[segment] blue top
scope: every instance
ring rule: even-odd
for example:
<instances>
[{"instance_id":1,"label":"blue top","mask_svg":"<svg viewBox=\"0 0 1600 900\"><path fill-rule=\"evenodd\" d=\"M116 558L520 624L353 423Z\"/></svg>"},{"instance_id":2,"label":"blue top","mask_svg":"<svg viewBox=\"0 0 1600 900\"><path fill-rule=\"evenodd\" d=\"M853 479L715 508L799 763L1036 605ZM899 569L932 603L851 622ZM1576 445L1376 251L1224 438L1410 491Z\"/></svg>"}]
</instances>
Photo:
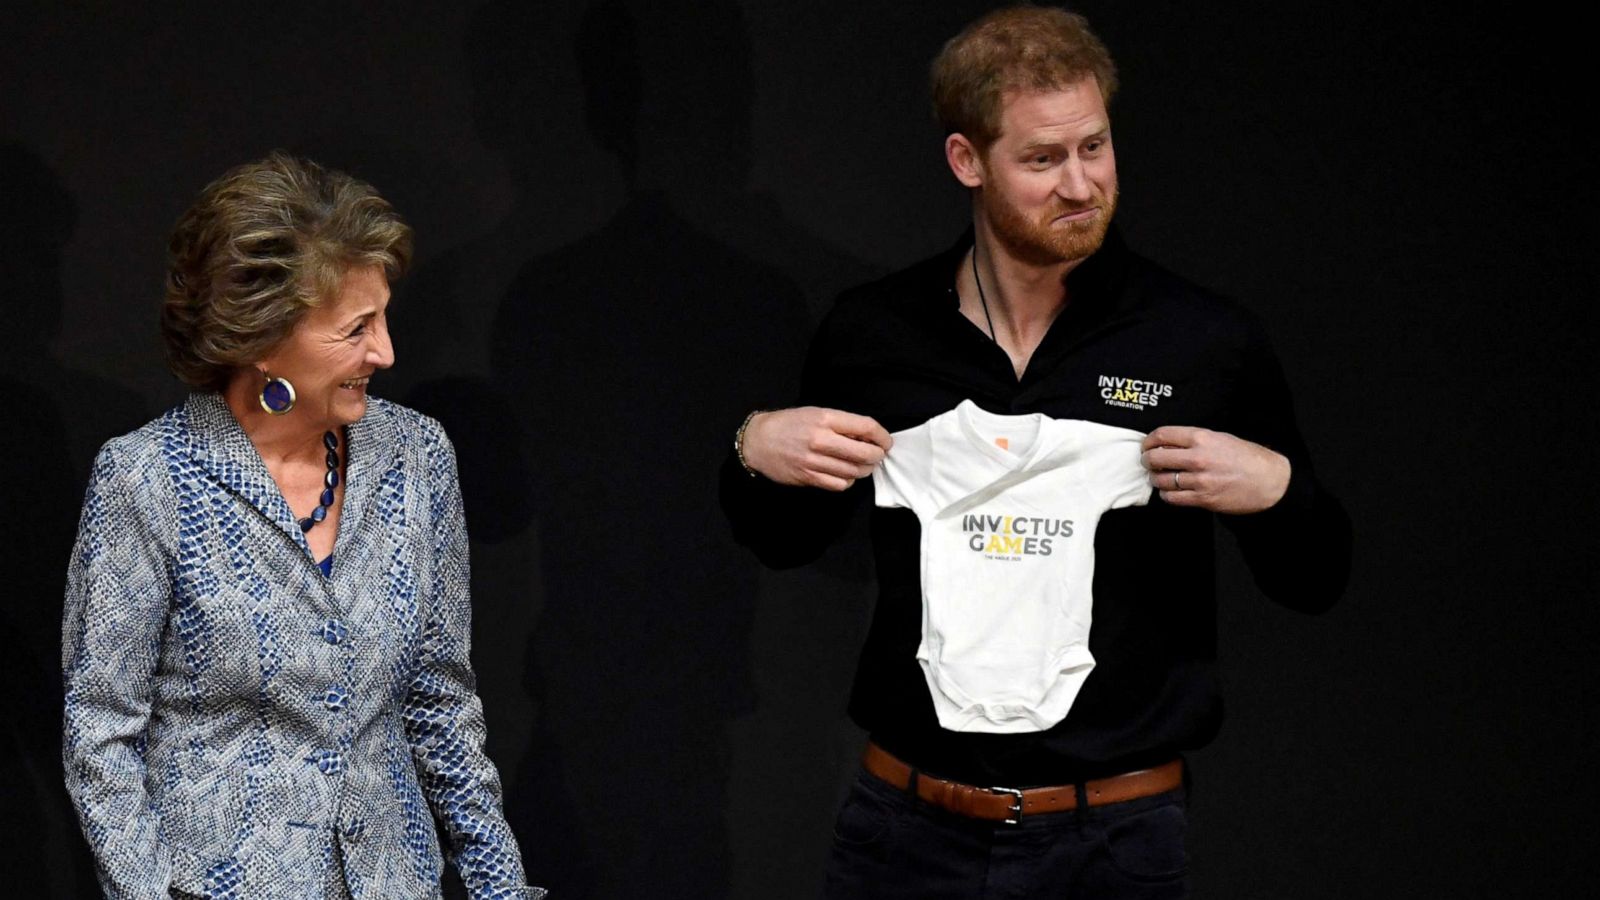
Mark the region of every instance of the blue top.
<instances>
[{"instance_id":1,"label":"blue top","mask_svg":"<svg viewBox=\"0 0 1600 900\"><path fill-rule=\"evenodd\" d=\"M317 564L322 573L326 577L331 577L331 573L333 561L333 555L331 552L328 556L322 560Z\"/></svg>"}]
</instances>

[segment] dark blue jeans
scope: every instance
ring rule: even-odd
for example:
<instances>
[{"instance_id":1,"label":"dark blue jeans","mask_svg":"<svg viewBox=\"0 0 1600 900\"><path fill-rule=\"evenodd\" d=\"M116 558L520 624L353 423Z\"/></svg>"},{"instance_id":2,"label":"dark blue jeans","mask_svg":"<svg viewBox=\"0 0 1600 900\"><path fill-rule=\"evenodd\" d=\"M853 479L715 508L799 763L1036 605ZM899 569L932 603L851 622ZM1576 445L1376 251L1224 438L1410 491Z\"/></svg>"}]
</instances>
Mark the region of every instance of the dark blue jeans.
<instances>
[{"instance_id":1,"label":"dark blue jeans","mask_svg":"<svg viewBox=\"0 0 1600 900\"><path fill-rule=\"evenodd\" d=\"M1185 794L1183 790L1083 810L1023 817L1017 826L959 817L917 799L862 771L858 776L836 819L834 847L827 867L826 900L1017 900L1039 898L1054 900L1169 900L1186 897Z\"/></svg>"}]
</instances>

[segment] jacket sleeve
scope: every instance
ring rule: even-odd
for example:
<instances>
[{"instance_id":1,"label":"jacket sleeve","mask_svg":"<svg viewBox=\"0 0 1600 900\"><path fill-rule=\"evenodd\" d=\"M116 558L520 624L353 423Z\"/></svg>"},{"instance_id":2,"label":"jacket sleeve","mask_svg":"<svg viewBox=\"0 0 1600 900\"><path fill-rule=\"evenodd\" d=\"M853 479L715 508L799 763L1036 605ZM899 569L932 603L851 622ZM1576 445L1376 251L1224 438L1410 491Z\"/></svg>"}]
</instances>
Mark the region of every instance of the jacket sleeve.
<instances>
[{"instance_id":1,"label":"jacket sleeve","mask_svg":"<svg viewBox=\"0 0 1600 900\"><path fill-rule=\"evenodd\" d=\"M736 541L754 552L764 565L778 569L797 567L814 561L846 531L855 509L871 494L871 479L862 479L844 492L782 485L745 471L731 445L719 474L719 499ZM833 362L837 347L838 309L822 323L810 346L803 369L800 394L795 406L815 405L854 413L838 380Z\"/></svg>"},{"instance_id":2,"label":"jacket sleeve","mask_svg":"<svg viewBox=\"0 0 1600 900\"><path fill-rule=\"evenodd\" d=\"M152 687L167 618L171 588L170 571L149 502L156 474L138 470L112 443L103 448L95 461L68 570L64 607L62 661L64 685L63 756L66 786L96 861L97 873L105 896L114 900L165 900L171 875L171 855L161 838L145 785L145 733L151 710Z\"/></svg>"},{"instance_id":3,"label":"jacket sleeve","mask_svg":"<svg viewBox=\"0 0 1600 900\"><path fill-rule=\"evenodd\" d=\"M1344 591L1351 565L1352 531L1350 520L1338 499L1319 483L1308 451L1297 427L1285 375L1260 326L1253 322L1240 383L1245 393L1234 401L1238 414L1235 435L1261 444L1288 457L1292 474L1284 496L1272 507L1254 514L1219 516L1234 535L1258 587L1274 602L1303 612L1316 613L1330 609Z\"/></svg>"},{"instance_id":4,"label":"jacket sleeve","mask_svg":"<svg viewBox=\"0 0 1600 900\"><path fill-rule=\"evenodd\" d=\"M449 844L450 854L471 900L537 899L546 896L544 889L527 886L517 842L503 815L501 783L496 768L484 752L485 723L469 660L471 629L468 545L454 450L436 423L428 423L430 516L435 563L418 660L402 706L402 717L423 793Z\"/></svg>"}]
</instances>

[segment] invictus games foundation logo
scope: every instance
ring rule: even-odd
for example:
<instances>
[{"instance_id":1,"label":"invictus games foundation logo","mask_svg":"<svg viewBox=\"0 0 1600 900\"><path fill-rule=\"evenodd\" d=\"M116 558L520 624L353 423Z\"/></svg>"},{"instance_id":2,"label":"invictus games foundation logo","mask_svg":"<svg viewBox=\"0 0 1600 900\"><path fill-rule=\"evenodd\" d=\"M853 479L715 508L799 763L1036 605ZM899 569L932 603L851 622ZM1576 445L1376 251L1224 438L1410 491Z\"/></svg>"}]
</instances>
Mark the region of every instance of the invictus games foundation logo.
<instances>
[{"instance_id":1,"label":"invictus games foundation logo","mask_svg":"<svg viewBox=\"0 0 1600 900\"><path fill-rule=\"evenodd\" d=\"M1162 399L1171 397L1173 390L1171 385L1151 381L1100 375L1098 379L1099 393L1104 402L1110 406L1132 409L1142 411L1148 407L1156 407Z\"/></svg>"},{"instance_id":2,"label":"invictus games foundation logo","mask_svg":"<svg viewBox=\"0 0 1600 900\"><path fill-rule=\"evenodd\" d=\"M1019 559L1026 556L1051 556L1055 541L1071 537L1073 533L1073 520L1033 517L974 514L964 514L962 518L962 531L968 533L968 548L992 559Z\"/></svg>"}]
</instances>

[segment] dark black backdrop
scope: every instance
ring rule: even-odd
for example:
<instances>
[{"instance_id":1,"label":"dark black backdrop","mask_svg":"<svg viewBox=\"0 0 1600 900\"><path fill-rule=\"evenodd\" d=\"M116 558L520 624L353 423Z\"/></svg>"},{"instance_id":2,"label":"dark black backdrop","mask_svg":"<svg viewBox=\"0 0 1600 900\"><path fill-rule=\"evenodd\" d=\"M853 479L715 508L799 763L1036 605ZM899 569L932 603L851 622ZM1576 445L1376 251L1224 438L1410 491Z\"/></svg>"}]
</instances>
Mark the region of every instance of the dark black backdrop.
<instances>
[{"instance_id":1,"label":"dark black backdrop","mask_svg":"<svg viewBox=\"0 0 1600 900\"><path fill-rule=\"evenodd\" d=\"M0 460L5 805L0 841L7 896L92 896L57 763L59 588L89 462L96 447L180 399L160 360L155 316L166 231L200 186L229 166L282 146L367 177L417 226L419 263L393 307L399 363L373 390L441 417L459 445L475 555L475 657L511 815L533 879L576 898L801 898L815 895L836 800L863 738L841 713L873 591L863 553L845 546L806 570L767 574L732 546L714 503L713 471L743 410L786 398L808 330L838 289L943 248L967 218L928 117L923 73L941 42L988 4L595 0L588 4L102 4L6 3L0 13ZM1572 25L1517 5L1491 19L1419 3L1084 3L1121 63L1124 87L1113 109L1124 198L1120 219L1134 247L1260 310L1272 329L1322 472L1356 519L1356 566L1346 601L1326 617L1305 619L1262 602L1232 554L1224 558L1221 636L1231 721L1216 744L1199 754L1190 854L1199 898L1561 897L1589 871L1595 700L1593 380L1588 373L1597 291L1586 54Z\"/></svg>"}]
</instances>

